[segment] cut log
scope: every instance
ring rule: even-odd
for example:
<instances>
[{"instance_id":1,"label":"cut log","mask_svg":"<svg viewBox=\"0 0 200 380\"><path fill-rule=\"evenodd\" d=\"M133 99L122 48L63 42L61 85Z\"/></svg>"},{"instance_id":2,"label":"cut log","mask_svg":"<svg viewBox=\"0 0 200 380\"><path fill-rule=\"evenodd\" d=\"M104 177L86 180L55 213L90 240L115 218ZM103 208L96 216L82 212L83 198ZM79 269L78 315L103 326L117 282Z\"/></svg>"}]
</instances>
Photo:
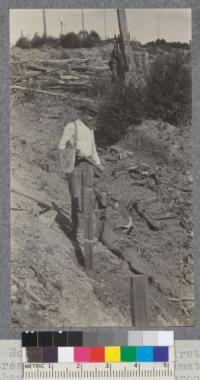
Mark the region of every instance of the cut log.
<instances>
[{"instance_id":1,"label":"cut log","mask_svg":"<svg viewBox=\"0 0 200 380\"><path fill-rule=\"evenodd\" d=\"M22 192L21 190L14 186L11 186L11 192L23 197L24 197L33 201L36 202L43 207L47 208L48 210L50 209L57 210L55 211L59 212L59 210L63 212L67 215L69 215L69 212L65 209L59 205L52 199L43 196L42 197L40 193L32 189L30 193L28 190Z\"/></svg>"},{"instance_id":2,"label":"cut log","mask_svg":"<svg viewBox=\"0 0 200 380\"><path fill-rule=\"evenodd\" d=\"M61 81L55 81L55 85L56 84L60 85L56 88L61 89L67 89L65 90L74 89L83 90L87 90L91 88L91 84L85 81L69 81L65 83ZM52 86L51 88L53 88Z\"/></svg>"},{"instance_id":3,"label":"cut log","mask_svg":"<svg viewBox=\"0 0 200 380\"><path fill-rule=\"evenodd\" d=\"M158 217L154 218L157 220L161 220L176 219L177 217L177 215L168 213L168 214Z\"/></svg>"},{"instance_id":4,"label":"cut log","mask_svg":"<svg viewBox=\"0 0 200 380\"><path fill-rule=\"evenodd\" d=\"M82 65L80 66L76 65L78 66L73 66L70 68L74 71L81 72L85 72L89 74L91 73L92 74L99 72L101 72L105 71L110 70L109 67L105 66L107 67L98 67L84 66Z\"/></svg>"},{"instance_id":5,"label":"cut log","mask_svg":"<svg viewBox=\"0 0 200 380\"><path fill-rule=\"evenodd\" d=\"M81 80L85 80L89 81L90 80L89 76L85 75L62 75L61 73L60 78L61 80L66 81L70 81L68 80L74 81Z\"/></svg>"},{"instance_id":6,"label":"cut log","mask_svg":"<svg viewBox=\"0 0 200 380\"><path fill-rule=\"evenodd\" d=\"M148 214L144 209L142 206L140 206L138 202L134 202L130 211L133 209L135 209L142 218L146 220L147 223L152 230L157 231L160 229L160 225L148 215Z\"/></svg>"},{"instance_id":7,"label":"cut log","mask_svg":"<svg viewBox=\"0 0 200 380\"><path fill-rule=\"evenodd\" d=\"M89 240L86 240L85 238L84 245L84 253L85 269L88 270L92 270L93 268L93 242Z\"/></svg>"},{"instance_id":8,"label":"cut log","mask_svg":"<svg viewBox=\"0 0 200 380\"><path fill-rule=\"evenodd\" d=\"M137 327L140 326L145 327L143 326L148 326L148 287L147 280L146 276L142 275L137 275L130 278L130 300L131 308L132 324Z\"/></svg>"},{"instance_id":9,"label":"cut log","mask_svg":"<svg viewBox=\"0 0 200 380\"><path fill-rule=\"evenodd\" d=\"M52 92L43 90L41 90L34 88L30 88L14 85L15 86L11 86L10 89L17 90L30 91L30 90L35 92L44 94L56 97L61 97L59 98L67 99L68 97L69 96L64 94Z\"/></svg>"},{"instance_id":10,"label":"cut log","mask_svg":"<svg viewBox=\"0 0 200 380\"><path fill-rule=\"evenodd\" d=\"M27 62L26 66L27 68L32 70L37 71L44 73L48 72L49 70L49 68L41 67L43 66L39 66L32 64L28 64Z\"/></svg>"},{"instance_id":11,"label":"cut log","mask_svg":"<svg viewBox=\"0 0 200 380\"><path fill-rule=\"evenodd\" d=\"M186 302L194 302L195 301L194 298L182 298L181 301ZM180 298L169 298L169 301L172 302L180 302Z\"/></svg>"},{"instance_id":12,"label":"cut log","mask_svg":"<svg viewBox=\"0 0 200 380\"><path fill-rule=\"evenodd\" d=\"M22 75L12 75L12 79L21 81L25 79L31 79L37 77L41 75L41 73L37 71L25 71L27 72L23 73L23 77Z\"/></svg>"},{"instance_id":13,"label":"cut log","mask_svg":"<svg viewBox=\"0 0 200 380\"><path fill-rule=\"evenodd\" d=\"M68 98L72 101L73 105L74 106L78 108L84 108L95 113L98 113L98 103L93 100L92 100L88 98L72 97Z\"/></svg>"},{"instance_id":14,"label":"cut log","mask_svg":"<svg viewBox=\"0 0 200 380\"><path fill-rule=\"evenodd\" d=\"M63 69L66 70L67 73L69 73L69 65L68 60L42 60L38 62L42 63L45 66L51 66L55 67L59 69Z\"/></svg>"}]
</instances>

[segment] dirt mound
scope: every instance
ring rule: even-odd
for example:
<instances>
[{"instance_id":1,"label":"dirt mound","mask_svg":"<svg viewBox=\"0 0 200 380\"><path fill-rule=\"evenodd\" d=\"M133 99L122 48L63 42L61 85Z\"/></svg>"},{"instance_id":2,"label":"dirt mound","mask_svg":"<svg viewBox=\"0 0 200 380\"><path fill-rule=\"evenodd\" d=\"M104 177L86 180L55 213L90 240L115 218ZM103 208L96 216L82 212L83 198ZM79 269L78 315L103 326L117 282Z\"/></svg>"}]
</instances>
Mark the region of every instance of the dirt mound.
<instances>
[{"instance_id":1,"label":"dirt mound","mask_svg":"<svg viewBox=\"0 0 200 380\"><path fill-rule=\"evenodd\" d=\"M128 133L122 141L121 143L125 148L133 151L142 152L143 156L146 156L148 160L152 158L157 162L164 163L170 165L185 166L190 162L191 144L191 130L190 126L185 126L183 130L160 120L159 121L151 120L145 120L142 124L130 127ZM186 138L187 140L187 144L185 144Z\"/></svg>"}]
</instances>

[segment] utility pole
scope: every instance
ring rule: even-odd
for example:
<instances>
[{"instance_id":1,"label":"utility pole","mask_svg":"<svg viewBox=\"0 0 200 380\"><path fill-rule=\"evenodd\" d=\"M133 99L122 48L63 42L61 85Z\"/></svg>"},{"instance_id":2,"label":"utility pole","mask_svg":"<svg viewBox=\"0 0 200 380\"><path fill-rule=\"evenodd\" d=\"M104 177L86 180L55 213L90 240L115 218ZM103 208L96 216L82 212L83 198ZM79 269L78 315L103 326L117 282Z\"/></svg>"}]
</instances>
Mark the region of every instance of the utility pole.
<instances>
[{"instance_id":1,"label":"utility pole","mask_svg":"<svg viewBox=\"0 0 200 380\"><path fill-rule=\"evenodd\" d=\"M157 15L157 39L160 39L160 16L158 12Z\"/></svg>"},{"instance_id":2,"label":"utility pole","mask_svg":"<svg viewBox=\"0 0 200 380\"><path fill-rule=\"evenodd\" d=\"M43 17L43 35L46 42L47 36L47 31L46 16L45 9L42 9Z\"/></svg>"},{"instance_id":3,"label":"utility pole","mask_svg":"<svg viewBox=\"0 0 200 380\"><path fill-rule=\"evenodd\" d=\"M106 28L107 30L106 23L106 11L104 8L104 32L105 40L107 40L107 31Z\"/></svg>"},{"instance_id":4,"label":"utility pole","mask_svg":"<svg viewBox=\"0 0 200 380\"><path fill-rule=\"evenodd\" d=\"M81 14L82 12L82 24L83 38L85 38L85 34L84 36L85 32L85 26L84 15L84 11L83 8Z\"/></svg>"}]
</instances>

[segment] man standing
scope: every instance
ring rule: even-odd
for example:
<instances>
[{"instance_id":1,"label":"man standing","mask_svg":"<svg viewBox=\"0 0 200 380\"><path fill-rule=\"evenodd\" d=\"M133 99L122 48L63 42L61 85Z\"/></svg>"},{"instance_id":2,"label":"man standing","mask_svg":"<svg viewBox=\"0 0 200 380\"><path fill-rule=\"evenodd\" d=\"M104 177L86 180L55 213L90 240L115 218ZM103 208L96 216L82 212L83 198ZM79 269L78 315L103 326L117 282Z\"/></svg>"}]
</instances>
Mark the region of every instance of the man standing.
<instances>
[{"instance_id":1,"label":"man standing","mask_svg":"<svg viewBox=\"0 0 200 380\"><path fill-rule=\"evenodd\" d=\"M74 237L82 243L85 236L84 234L85 212L85 196L84 191L89 172L91 177L94 166L102 170L101 163L96 148L93 130L88 127L84 122L78 119L70 123L65 127L59 145L59 162L61 175L67 179L68 181L71 198L71 215ZM92 119L88 117L83 120L88 123ZM91 183L91 189L94 184Z\"/></svg>"}]
</instances>

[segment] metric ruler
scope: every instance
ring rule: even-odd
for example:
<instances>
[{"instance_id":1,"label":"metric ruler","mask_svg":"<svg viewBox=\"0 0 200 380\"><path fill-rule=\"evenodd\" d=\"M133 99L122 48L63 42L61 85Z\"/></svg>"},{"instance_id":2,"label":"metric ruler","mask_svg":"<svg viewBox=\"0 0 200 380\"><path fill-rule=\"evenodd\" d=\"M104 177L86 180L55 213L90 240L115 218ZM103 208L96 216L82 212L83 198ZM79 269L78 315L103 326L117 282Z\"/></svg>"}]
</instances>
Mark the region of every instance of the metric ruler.
<instances>
[{"instance_id":1,"label":"metric ruler","mask_svg":"<svg viewBox=\"0 0 200 380\"><path fill-rule=\"evenodd\" d=\"M23 363L23 380L28 380L33 379L37 380L44 379L53 380L76 379L93 380L106 379L110 380L129 379L133 379L142 380L146 379L151 380L175 380L174 371L174 362L162 363L146 363L141 363L71 363Z\"/></svg>"}]
</instances>

